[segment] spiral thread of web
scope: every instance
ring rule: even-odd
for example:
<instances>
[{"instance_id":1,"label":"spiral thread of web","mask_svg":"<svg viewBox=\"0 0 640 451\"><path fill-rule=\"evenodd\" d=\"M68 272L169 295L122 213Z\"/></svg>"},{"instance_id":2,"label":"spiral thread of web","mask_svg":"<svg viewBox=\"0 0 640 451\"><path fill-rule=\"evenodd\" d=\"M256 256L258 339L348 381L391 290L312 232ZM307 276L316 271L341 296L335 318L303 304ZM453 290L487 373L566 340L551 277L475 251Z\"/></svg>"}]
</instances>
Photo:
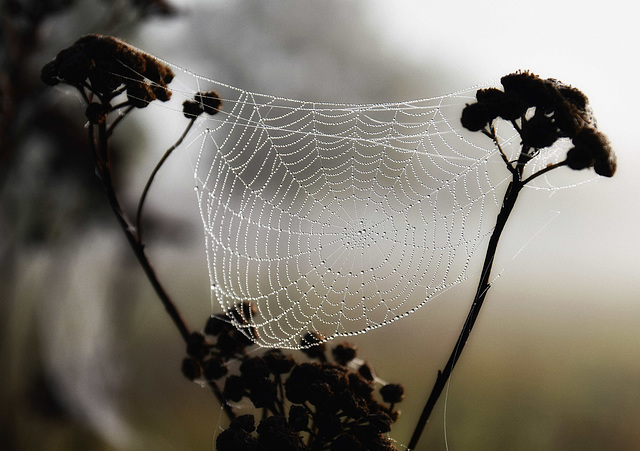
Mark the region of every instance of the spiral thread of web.
<instances>
[{"instance_id":1,"label":"spiral thread of web","mask_svg":"<svg viewBox=\"0 0 640 451\"><path fill-rule=\"evenodd\" d=\"M351 105L307 102L255 94L220 84L215 87L225 101L223 112L206 122L196 142L199 148L195 173L197 195L204 227L212 295L224 310L237 309L239 321L235 325L264 347L299 348L303 336L309 332L328 338L359 334L407 316L434 297L466 279L470 258L490 231L483 218L486 204L497 205L495 190L506 174L493 175L488 166L495 151L474 143L451 124L475 91L418 101L372 105ZM253 310L240 308L243 303L252 305Z\"/></svg>"}]
</instances>

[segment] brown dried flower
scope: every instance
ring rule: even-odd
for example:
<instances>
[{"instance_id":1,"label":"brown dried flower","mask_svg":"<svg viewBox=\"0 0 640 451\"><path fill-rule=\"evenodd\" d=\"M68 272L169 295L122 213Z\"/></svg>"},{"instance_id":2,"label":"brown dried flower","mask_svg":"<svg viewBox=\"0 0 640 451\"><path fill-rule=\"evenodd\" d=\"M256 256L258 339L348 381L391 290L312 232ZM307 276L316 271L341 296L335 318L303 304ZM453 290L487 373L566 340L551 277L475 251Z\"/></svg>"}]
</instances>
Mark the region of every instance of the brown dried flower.
<instances>
[{"instance_id":1,"label":"brown dried flower","mask_svg":"<svg viewBox=\"0 0 640 451\"><path fill-rule=\"evenodd\" d=\"M106 104L125 90L130 104L141 109L153 100L168 101L171 95L167 86L174 77L171 68L149 55L114 37L92 34L78 39L73 45L59 52L55 59L45 65L41 72L41 78L46 84L53 85L62 82L97 94L102 102Z\"/></svg>"}]
</instances>

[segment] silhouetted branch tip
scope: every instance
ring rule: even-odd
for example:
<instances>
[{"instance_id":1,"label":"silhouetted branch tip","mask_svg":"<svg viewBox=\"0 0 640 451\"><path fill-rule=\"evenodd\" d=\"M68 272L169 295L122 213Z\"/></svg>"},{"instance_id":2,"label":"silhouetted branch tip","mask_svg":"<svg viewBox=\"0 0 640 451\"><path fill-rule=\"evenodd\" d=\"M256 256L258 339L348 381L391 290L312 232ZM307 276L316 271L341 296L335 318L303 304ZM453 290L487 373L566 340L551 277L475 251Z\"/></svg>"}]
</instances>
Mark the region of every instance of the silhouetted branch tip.
<instances>
[{"instance_id":1,"label":"silhouetted branch tip","mask_svg":"<svg viewBox=\"0 0 640 451\"><path fill-rule=\"evenodd\" d=\"M388 403L396 403L401 402L404 398L404 387L399 384L388 384L379 389L384 401Z\"/></svg>"},{"instance_id":2,"label":"silhouetted branch tip","mask_svg":"<svg viewBox=\"0 0 640 451\"><path fill-rule=\"evenodd\" d=\"M571 139L573 146L568 152L565 165L574 170L593 168L597 174L610 177L616 172L616 158L605 136L598 131L586 95L577 89L553 79L544 79L527 71L508 74L501 78L502 90L495 88L481 89L476 92L476 102L466 106L463 110L461 120L462 126L471 131L482 131L496 141L497 139L493 130L495 119L500 118L512 122L521 138L523 164L538 154L538 150L550 147L562 138Z\"/></svg>"},{"instance_id":3,"label":"silhouetted branch tip","mask_svg":"<svg viewBox=\"0 0 640 451\"><path fill-rule=\"evenodd\" d=\"M210 115L216 115L222 108L223 103L218 93L212 90L205 92L199 92L195 94L194 99L183 102L183 115L188 118L193 118L198 116L204 112Z\"/></svg>"},{"instance_id":4,"label":"silhouetted branch tip","mask_svg":"<svg viewBox=\"0 0 640 451\"><path fill-rule=\"evenodd\" d=\"M346 365L356 357L357 351L357 347L351 343L345 342L335 346L332 350L333 357L336 362L342 365Z\"/></svg>"},{"instance_id":5,"label":"silhouetted branch tip","mask_svg":"<svg viewBox=\"0 0 640 451\"><path fill-rule=\"evenodd\" d=\"M172 95L167 86L175 76L171 68L150 55L138 50L115 37L92 34L80 38L71 46L59 52L56 57L42 68L41 78L44 83L51 85L65 83L80 89L85 89L99 96L102 103L106 104L126 90L129 104L137 108L145 108L152 100L168 101Z\"/></svg>"},{"instance_id":6,"label":"silhouetted branch tip","mask_svg":"<svg viewBox=\"0 0 640 451\"><path fill-rule=\"evenodd\" d=\"M205 92L199 92L194 96L195 101L201 104L205 113L212 115L214 115L219 112L222 107L222 101L219 96L217 92L213 91L209 91Z\"/></svg>"},{"instance_id":7,"label":"silhouetted branch tip","mask_svg":"<svg viewBox=\"0 0 640 451\"><path fill-rule=\"evenodd\" d=\"M574 145L567 153L567 163L570 168L577 170L593 167L596 173L603 176L610 177L614 175L617 167L616 157L612 150L606 137L596 129L591 127L586 127L576 134L572 141Z\"/></svg>"}]
</instances>

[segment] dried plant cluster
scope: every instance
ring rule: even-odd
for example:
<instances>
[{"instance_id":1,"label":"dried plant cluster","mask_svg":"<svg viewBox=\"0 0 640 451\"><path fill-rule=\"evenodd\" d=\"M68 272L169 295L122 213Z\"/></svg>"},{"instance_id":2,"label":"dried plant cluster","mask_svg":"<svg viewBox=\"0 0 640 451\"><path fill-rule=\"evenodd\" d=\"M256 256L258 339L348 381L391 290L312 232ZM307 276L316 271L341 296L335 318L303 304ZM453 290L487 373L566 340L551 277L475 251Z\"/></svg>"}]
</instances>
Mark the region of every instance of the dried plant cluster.
<instances>
[{"instance_id":1,"label":"dried plant cluster","mask_svg":"<svg viewBox=\"0 0 640 451\"><path fill-rule=\"evenodd\" d=\"M396 450L387 434L400 414L394 406L404 398L404 388L398 384L384 384L379 391L380 402L374 397L376 384L371 368L366 363L355 365L356 348L348 343L337 344L330 352L333 361L329 361L326 343L305 349L309 361L297 362L292 356L275 349L267 351L260 357L246 351L254 342L232 326L232 322L243 320L235 309L225 315L215 315L210 318L202 333L192 333L187 348L189 356L183 362L182 371L188 379L220 380L225 377L223 393L225 399L235 404L247 398L253 407L261 410L261 419L257 425L254 414L245 414L232 420L230 427L218 435L216 442L218 451L267 450L317 450L328 449L333 451ZM319 337L308 335L303 339L308 344L323 341ZM236 367L236 374L228 374L230 365ZM246 304L241 307L247 311L252 307Z\"/></svg>"},{"instance_id":2,"label":"dried plant cluster","mask_svg":"<svg viewBox=\"0 0 640 451\"><path fill-rule=\"evenodd\" d=\"M504 76L501 80L504 90L492 88L478 90L476 94L477 102L466 106L462 113L461 124L470 131L481 131L495 140L494 122L498 117L510 122L521 137L523 159L518 164L523 165L538 154L539 150L551 146L561 138L569 138L574 145L568 151L564 164L575 170L593 167L597 174L608 177L614 176L616 168L616 159L607 139L597 128L595 120L589 107L587 97L579 90L553 79L543 79L529 72L518 72Z\"/></svg>"},{"instance_id":3,"label":"dried plant cluster","mask_svg":"<svg viewBox=\"0 0 640 451\"><path fill-rule=\"evenodd\" d=\"M211 317L202 332L191 331L157 277L145 253L142 237L142 206L154 176L171 153L182 141L200 114L217 114L224 105L216 92L201 92L183 103L183 114L189 121L183 134L166 152L149 178L139 201L135 222L129 221L121 208L112 180L109 138L120 121L132 110L144 108L153 100L166 101L172 96L168 86L175 75L167 65L115 38L89 34L62 51L42 69L42 80L48 84L66 83L78 89L87 105L88 131L97 173L104 186L113 211L143 269L185 342L188 356L182 363L182 372L189 380L206 382L222 405L230 421L229 427L217 436L217 451L305 450L355 451L396 449L387 435L400 413L394 406L404 398L404 388L398 384L386 384L376 393L376 380L368 364L356 364L356 348L346 343L332 347L329 359L324 337L309 334L303 338L303 347L309 361L300 362L278 350L269 350L258 356L248 350L255 340L237 330L233 324L246 325L246 319L257 315L254 307L247 303L239 309ZM434 386L407 448L415 448L430 414L462 352L490 286L491 271L499 239L521 189L534 178L562 166L577 170L591 168L599 175L610 177L616 172L616 158L606 138L597 128L586 97L581 91L552 79L543 79L528 72L517 72L501 78L503 90L493 88L477 90L476 101L462 109L461 124L470 131L479 131L492 139L512 177L490 238L477 291L468 315L448 362L437 374ZM572 142L565 159L525 176L525 166L541 152L562 139ZM498 119L510 122L521 138L520 153L511 161L503 150L495 128ZM260 418L253 413L237 416L238 403L251 406Z\"/></svg>"},{"instance_id":4,"label":"dried plant cluster","mask_svg":"<svg viewBox=\"0 0 640 451\"><path fill-rule=\"evenodd\" d=\"M512 73L501 78L502 90L495 88L481 89L476 92L476 102L468 105L462 110L461 121L463 127L473 132L481 132L493 141L511 175L511 180L505 192L496 223L489 240L478 286L466 320L445 366L438 373L433 387L408 446L411 450L416 447L432 411L457 363L471 332L490 287L491 273L500 238L521 191L531 181L553 170L565 166L575 170L592 168L601 176L612 177L616 170L616 158L605 136L597 129L595 120L589 107L587 97L579 90L552 79L543 79L527 71ZM573 145L568 151L565 159L529 173L525 173L526 166L543 151L554 145L559 139L569 139ZM496 122L499 118L511 124L521 138L519 153L512 161L503 150L501 141L496 131Z\"/></svg>"},{"instance_id":5,"label":"dried plant cluster","mask_svg":"<svg viewBox=\"0 0 640 451\"><path fill-rule=\"evenodd\" d=\"M219 95L213 91L195 93L194 98L183 103L183 115L190 120L182 137L169 148L152 173L140 199L135 223L129 222L121 208L112 184L108 140L117 124L132 110L144 108L153 100L166 101L172 96L168 86L174 76L172 69L151 56L109 36L89 35L80 39L42 68L41 79L49 85L65 83L78 89L87 103L86 115L90 122L89 133L96 160L96 169L104 184L113 209L133 249L165 307L184 338L188 357L182 361L182 373L190 380L199 380L209 385L222 404L230 420L230 427L218 435L217 444L218 451L269 450L396 450L387 435L400 413L394 406L404 398L404 388L397 384L388 384L381 387L379 394L383 402L376 401L374 394L376 385L371 368L367 364L353 365L357 349L346 343L332 348L333 363L326 356L326 346L320 337L309 335L304 338L306 344L319 343L305 351L310 361L300 362L278 350L267 351L260 357L247 352L254 342L231 324L244 322L243 316L234 311L224 315L214 315L208 321L202 333L190 331L155 274L144 252L141 217L145 198L156 172L189 131L195 120L202 114L216 115L223 106ZM238 415L234 406L245 398L262 413L258 425L253 414ZM257 314L250 305L243 305L244 318ZM228 374L230 367L236 365L238 374ZM221 389L218 384L224 377L224 385ZM110 113L118 113L112 120Z\"/></svg>"},{"instance_id":6,"label":"dried plant cluster","mask_svg":"<svg viewBox=\"0 0 640 451\"><path fill-rule=\"evenodd\" d=\"M149 55L136 49L121 41L112 37L93 34L79 39L70 47L59 52L55 59L45 65L42 70L41 77L44 82L52 86L62 82L78 88L88 102L86 114L92 124L102 124L110 112L126 107L143 108L156 99L164 102L170 99L171 93L167 86L175 76L170 68ZM126 92L126 101L112 106L111 101Z\"/></svg>"}]
</instances>

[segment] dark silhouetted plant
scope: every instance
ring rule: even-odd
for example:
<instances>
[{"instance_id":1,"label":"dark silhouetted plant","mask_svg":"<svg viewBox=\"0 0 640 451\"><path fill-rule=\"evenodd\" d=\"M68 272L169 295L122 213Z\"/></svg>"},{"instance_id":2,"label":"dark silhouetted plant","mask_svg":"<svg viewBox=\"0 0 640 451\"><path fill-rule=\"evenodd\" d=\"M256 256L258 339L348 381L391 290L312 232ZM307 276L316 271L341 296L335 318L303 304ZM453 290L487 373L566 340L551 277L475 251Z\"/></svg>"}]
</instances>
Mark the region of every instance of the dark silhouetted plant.
<instances>
[{"instance_id":1,"label":"dark silhouetted plant","mask_svg":"<svg viewBox=\"0 0 640 451\"><path fill-rule=\"evenodd\" d=\"M183 103L183 114L189 121L181 137L167 150L150 175L139 200L134 221L129 220L122 208L114 185L109 140L118 124L134 110L144 108L152 101L168 101L172 95L168 87L174 76L170 68L153 57L109 36L87 35L60 53L42 68L41 77L48 86L65 83L77 89L86 103L85 113L89 123L88 130L96 172L105 189L111 207L128 241L158 296L183 338L188 356L182 361L182 372L188 380L206 382L222 405L232 424L216 438L218 451L240 450L391 450L396 449L387 435L400 413L393 407L403 399L403 387L397 384L384 385L381 390L382 403L374 398L375 384L371 369L365 364L355 365L356 349L347 342L332 348L333 363L328 359L322 337L304 336L306 344L323 343L304 350L310 361L300 363L278 350L270 350L258 357L246 351L254 342L234 327L233 323L245 323L244 317L257 314L249 304L225 314L210 316L202 332L190 330L156 274L144 250L142 213L147 194L157 172L174 150L180 145L200 114L216 114L224 105L215 91L197 93L194 98ZM254 407L262 411L262 418L257 425L253 414L237 415L229 402L239 402L247 397ZM240 362L238 374L228 374L231 361Z\"/></svg>"},{"instance_id":2,"label":"dark silhouetted plant","mask_svg":"<svg viewBox=\"0 0 640 451\"><path fill-rule=\"evenodd\" d=\"M581 91L552 79L543 79L529 72L518 72L502 77L503 90L493 88L477 90L475 102L466 106L462 112L461 121L464 127L473 132L481 132L493 141L511 175L511 180L504 197L488 246L475 296L465 322L446 365L437 375L436 381L424 408L408 447L415 448L431 413L457 362L468 339L490 287L490 276L499 240L521 190L528 183L552 170L565 166L575 170L593 168L597 174L608 177L613 176L616 170L616 158L605 136L597 130L595 121L588 106L587 98ZM553 145L560 139L570 139L573 145L568 151L565 159L525 176L526 165L541 152ZM509 122L521 137L520 150L515 160L510 161L496 132L496 123L499 119Z\"/></svg>"},{"instance_id":3,"label":"dark silhouetted plant","mask_svg":"<svg viewBox=\"0 0 640 451\"><path fill-rule=\"evenodd\" d=\"M247 319L258 314L250 304L210 318L201 332L189 328L159 280L144 251L142 214L145 198L157 172L174 150L184 139L200 114L216 115L224 106L218 94L212 91L197 93L194 98L183 103L183 114L189 121L182 136L166 152L154 169L143 190L133 222L129 220L121 207L114 187L109 141L117 125L134 110L144 108L152 101L166 101L172 96L168 86L174 75L170 68L156 59L112 37L89 34L62 51L42 69L42 80L48 84L66 83L77 89L86 103L86 115L90 124L88 131L96 170L118 222L151 283L186 344L187 357L182 361L182 372L188 379L207 383L230 418L230 426L217 436L217 450L388 450L396 449L387 435L399 415L395 407L404 397L404 388L397 384L386 384L378 392L383 401L376 400L374 377L368 364L356 364L356 349L347 343L338 344L327 353L324 337L308 335L303 338L303 347L319 343L304 350L309 360L301 363L279 350L268 350L259 356L247 350L253 343L251 335L239 332L233 324L247 325ZM470 311L446 365L438 374L434 386L409 444L409 449L415 448L430 415L464 348L489 289L492 265L501 234L523 187L540 176L563 166L576 170L593 168L597 174L611 178L616 171L616 160L606 138L597 128L585 95L578 90L552 79L543 79L528 72L517 72L501 78L503 90L493 88L477 90L475 103L467 105L462 112L461 123L467 130L482 133L492 140L511 176L488 246L477 289ZM570 140L572 144L565 159L536 171L525 172L528 163L559 140ZM522 139L516 159L510 160L496 131L496 121L509 122ZM246 399L261 413L259 420L252 413L238 416L232 405ZM238 362L233 372L229 362Z\"/></svg>"}]
</instances>

